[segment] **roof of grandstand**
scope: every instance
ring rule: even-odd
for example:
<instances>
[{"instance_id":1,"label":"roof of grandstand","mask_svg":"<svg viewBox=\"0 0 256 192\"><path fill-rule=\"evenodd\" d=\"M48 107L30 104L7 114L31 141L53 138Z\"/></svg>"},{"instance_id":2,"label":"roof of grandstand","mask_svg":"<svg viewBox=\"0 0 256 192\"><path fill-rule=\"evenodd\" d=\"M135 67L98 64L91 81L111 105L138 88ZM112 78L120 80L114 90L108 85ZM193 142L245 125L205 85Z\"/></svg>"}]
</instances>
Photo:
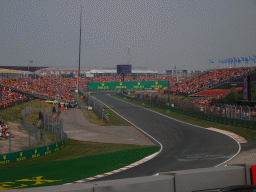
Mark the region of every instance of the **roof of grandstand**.
<instances>
[{"instance_id":1,"label":"roof of grandstand","mask_svg":"<svg viewBox=\"0 0 256 192\"><path fill-rule=\"evenodd\" d=\"M28 71L28 66L0 66L0 68L7 69L19 70L24 71ZM38 70L47 68L49 67L42 66L36 67L30 66L29 69L30 72L34 72Z\"/></svg>"},{"instance_id":2,"label":"roof of grandstand","mask_svg":"<svg viewBox=\"0 0 256 192\"><path fill-rule=\"evenodd\" d=\"M94 73L92 74L97 73L117 73L117 70L115 69L108 70L104 69L105 70L91 70L85 73ZM146 70L133 70L132 68L132 73L158 73L158 71Z\"/></svg>"}]
</instances>

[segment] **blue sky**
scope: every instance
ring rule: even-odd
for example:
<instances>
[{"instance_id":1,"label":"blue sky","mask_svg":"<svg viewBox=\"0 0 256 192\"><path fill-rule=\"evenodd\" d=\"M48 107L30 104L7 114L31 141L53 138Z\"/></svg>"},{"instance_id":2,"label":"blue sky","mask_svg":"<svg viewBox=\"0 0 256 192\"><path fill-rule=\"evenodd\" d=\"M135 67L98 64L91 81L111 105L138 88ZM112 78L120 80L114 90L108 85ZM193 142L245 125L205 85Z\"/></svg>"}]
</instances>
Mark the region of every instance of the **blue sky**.
<instances>
[{"instance_id":1,"label":"blue sky","mask_svg":"<svg viewBox=\"0 0 256 192\"><path fill-rule=\"evenodd\" d=\"M27 66L29 60L33 60L32 66L48 66L59 69L77 69L79 44L80 12L82 5L81 69L88 70L92 69L115 68L117 64L126 64L128 60L128 46L130 47L131 63L133 67L144 67L161 73L165 70L173 70L176 65L177 69L198 70L205 70L210 67L219 67L218 60L234 57L256 56L255 37L256 2L252 0L205 0L201 1L193 0L180 1L176 0L87 0L0 0L0 65L8 65ZM213 60L215 64L209 64L209 60Z\"/></svg>"}]
</instances>

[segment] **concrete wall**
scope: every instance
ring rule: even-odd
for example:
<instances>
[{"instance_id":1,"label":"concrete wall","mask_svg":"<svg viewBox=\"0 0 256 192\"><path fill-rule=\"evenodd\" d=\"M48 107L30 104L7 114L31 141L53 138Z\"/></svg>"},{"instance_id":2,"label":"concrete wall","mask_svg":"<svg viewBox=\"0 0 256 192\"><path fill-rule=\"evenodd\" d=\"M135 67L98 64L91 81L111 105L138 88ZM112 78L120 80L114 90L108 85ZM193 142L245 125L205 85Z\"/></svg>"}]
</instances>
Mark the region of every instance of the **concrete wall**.
<instances>
[{"instance_id":1,"label":"concrete wall","mask_svg":"<svg viewBox=\"0 0 256 192\"><path fill-rule=\"evenodd\" d=\"M251 165L256 165L256 162L245 164L228 164L228 166L196 169L166 172L160 172L158 176L154 176L138 177L123 179L103 181L98 181L76 184L72 184L55 186L34 188L26 189L22 189L8 190L8 192L32 191L41 192L45 191L50 192L56 191L69 192L74 192L78 191L85 192L149 192L187 192L203 190L219 189L221 188L238 185L251 185L251 176L250 171Z\"/></svg>"}]
</instances>

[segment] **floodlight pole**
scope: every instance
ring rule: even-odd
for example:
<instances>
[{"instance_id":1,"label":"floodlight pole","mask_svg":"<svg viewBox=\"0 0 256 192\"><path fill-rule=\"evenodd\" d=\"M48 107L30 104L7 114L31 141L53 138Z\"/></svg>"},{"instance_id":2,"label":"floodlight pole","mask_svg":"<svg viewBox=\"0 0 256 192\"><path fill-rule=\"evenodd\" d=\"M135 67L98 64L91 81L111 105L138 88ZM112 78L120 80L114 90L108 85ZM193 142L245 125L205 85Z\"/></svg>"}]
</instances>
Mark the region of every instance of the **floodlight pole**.
<instances>
[{"instance_id":1,"label":"floodlight pole","mask_svg":"<svg viewBox=\"0 0 256 192\"><path fill-rule=\"evenodd\" d=\"M170 107L170 84L168 79L168 101Z\"/></svg>"},{"instance_id":2,"label":"floodlight pole","mask_svg":"<svg viewBox=\"0 0 256 192\"><path fill-rule=\"evenodd\" d=\"M78 66L77 79L77 102L78 100L78 79L79 67L81 66Z\"/></svg>"}]
</instances>

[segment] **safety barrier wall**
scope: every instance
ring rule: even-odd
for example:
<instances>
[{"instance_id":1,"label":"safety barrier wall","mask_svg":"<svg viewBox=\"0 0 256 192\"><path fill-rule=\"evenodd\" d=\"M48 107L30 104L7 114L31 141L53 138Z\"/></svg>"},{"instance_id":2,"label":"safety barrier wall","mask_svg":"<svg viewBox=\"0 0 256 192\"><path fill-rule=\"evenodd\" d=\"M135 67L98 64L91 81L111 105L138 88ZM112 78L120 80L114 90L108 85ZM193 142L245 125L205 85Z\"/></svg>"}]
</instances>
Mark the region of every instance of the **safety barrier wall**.
<instances>
[{"instance_id":1,"label":"safety barrier wall","mask_svg":"<svg viewBox=\"0 0 256 192\"><path fill-rule=\"evenodd\" d=\"M67 139L65 139L61 141L53 144L51 145L41 147L27 150L23 151L16 152L5 154L1 154L0 157L0 164L5 164L24 160L38 157L46 155L59 150L65 146L66 140Z\"/></svg>"},{"instance_id":2,"label":"safety barrier wall","mask_svg":"<svg viewBox=\"0 0 256 192\"><path fill-rule=\"evenodd\" d=\"M175 107L171 107L167 105L166 104L166 98L158 98L158 102L151 101L147 101L143 100L142 101L143 97L142 95L137 95L138 99L133 97L126 96L121 94L118 94L119 96L127 98L133 100L137 100L145 103L146 104L161 108L166 110L167 113L172 111L178 113L197 118L204 120L207 120L213 122L242 127L252 129L256 129L256 121L254 121L243 119L237 119L233 118L236 116L230 114L232 110L226 110L225 114L224 115L226 116L222 116L222 113L218 113L219 115L215 115L218 114L215 112L213 110L212 114L206 114L207 111L194 111L192 110ZM245 118L246 114L245 113L241 113L240 118ZM246 109L246 107L242 107L241 110ZM200 108L197 109L200 110Z\"/></svg>"},{"instance_id":3,"label":"safety barrier wall","mask_svg":"<svg viewBox=\"0 0 256 192\"><path fill-rule=\"evenodd\" d=\"M252 186L254 180L256 175L252 170L253 165L256 165L256 161L251 163L243 164L229 164L226 166L220 167L204 168L185 170L166 172L160 172L158 176L151 176L139 177L123 179L102 181L96 181L88 183L83 183L64 185L45 187L33 188L33 191L39 192L44 191L62 191L69 192L73 191L90 192L121 192L131 192L135 191L144 192L179 192L214 191L231 191L231 189L239 186L244 188ZM8 190L11 192L17 190Z\"/></svg>"}]
</instances>

